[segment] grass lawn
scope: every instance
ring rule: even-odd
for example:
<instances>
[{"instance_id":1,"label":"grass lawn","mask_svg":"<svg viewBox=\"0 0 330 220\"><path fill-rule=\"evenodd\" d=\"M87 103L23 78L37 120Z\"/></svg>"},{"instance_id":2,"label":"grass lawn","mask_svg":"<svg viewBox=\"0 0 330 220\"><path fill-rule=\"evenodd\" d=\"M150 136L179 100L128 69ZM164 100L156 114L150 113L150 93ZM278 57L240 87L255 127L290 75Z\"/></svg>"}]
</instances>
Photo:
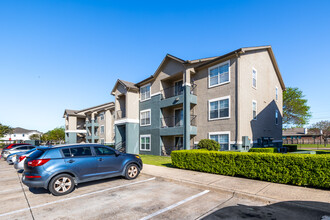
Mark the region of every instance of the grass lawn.
<instances>
[{"instance_id":1,"label":"grass lawn","mask_svg":"<svg viewBox=\"0 0 330 220\"><path fill-rule=\"evenodd\" d=\"M164 156L146 155L140 155L142 160L144 164L148 164L152 165L168 167L172 167L171 157L169 156Z\"/></svg>"},{"instance_id":2,"label":"grass lawn","mask_svg":"<svg viewBox=\"0 0 330 220\"><path fill-rule=\"evenodd\" d=\"M324 147L323 143L322 145L320 144L283 144L286 145L297 145L298 149L309 148L313 148L318 149L316 148L320 149L325 148L330 148L330 146L328 143L326 147Z\"/></svg>"}]
</instances>

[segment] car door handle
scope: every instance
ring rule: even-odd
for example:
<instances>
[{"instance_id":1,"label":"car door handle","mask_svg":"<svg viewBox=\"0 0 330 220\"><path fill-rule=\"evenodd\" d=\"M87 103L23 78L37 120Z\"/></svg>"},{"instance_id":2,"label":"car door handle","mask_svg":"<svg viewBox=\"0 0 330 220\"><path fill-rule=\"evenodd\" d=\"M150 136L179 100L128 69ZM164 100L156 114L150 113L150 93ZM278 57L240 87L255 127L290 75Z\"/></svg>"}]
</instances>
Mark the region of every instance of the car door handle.
<instances>
[{"instance_id":1,"label":"car door handle","mask_svg":"<svg viewBox=\"0 0 330 220\"><path fill-rule=\"evenodd\" d=\"M99 158L98 161L103 161L103 159L101 158Z\"/></svg>"},{"instance_id":2,"label":"car door handle","mask_svg":"<svg viewBox=\"0 0 330 220\"><path fill-rule=\"evenodd\" d=\"M72 160L72 159L68 161L68 163L72 163L76 161L74 160Z\"/></svg>"}]
</instances>

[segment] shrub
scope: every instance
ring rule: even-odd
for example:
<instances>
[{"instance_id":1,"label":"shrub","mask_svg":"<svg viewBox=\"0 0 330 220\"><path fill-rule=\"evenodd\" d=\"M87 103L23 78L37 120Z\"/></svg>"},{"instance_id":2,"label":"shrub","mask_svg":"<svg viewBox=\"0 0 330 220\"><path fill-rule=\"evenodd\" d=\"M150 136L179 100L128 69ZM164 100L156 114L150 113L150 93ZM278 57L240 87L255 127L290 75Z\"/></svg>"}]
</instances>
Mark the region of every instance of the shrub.
<instances>
[{"instance_id":1,"label":"shrub","mask_svg":"<svg viewBox=\"0 0 330 220\"><path fill-rule=\"evenodd\" d=\"M209 139L204 139L200 140L197 146L201 149L205 149L211 151L218 151L220 148L220 144L217 142L213 140Z\"/></svg>"},{"instance_id":2,"label":"shrub","mask_svg":"<svg viewBox=\"0 0 330 220\"><path fill-rule=\"evenodd\" d=\"M283 145L283 147L286 147L288 152L293 152L297 151L297 145Z\"/></svg>"},{"instance_id":3,"label":"shrub","mask_svg":"<svg viewBox=\"0 0 330 220\"><path fill-rule=\"evenodd\" d=\"M330 155L310 155L288 154L253 153L225 152L207 151L195 150L182 150L178 151L173 151L171 154L172 164L179 168L187 169L230 176L237 176L261 180L278 183L298 185L301 186L310 186L320 188L330 188Z\"/></svg>"},{"instance_id":4,"label":"shrub","mask_svg":"<svg viewBox=\"0 0 330 220\"><path fill-rule=\"evenodd\" d=\"M252 148L248 151L250 152L265 153L277 153L277 148L275 147L271 147L273 148Z\"/></svg>"}]
</instances>

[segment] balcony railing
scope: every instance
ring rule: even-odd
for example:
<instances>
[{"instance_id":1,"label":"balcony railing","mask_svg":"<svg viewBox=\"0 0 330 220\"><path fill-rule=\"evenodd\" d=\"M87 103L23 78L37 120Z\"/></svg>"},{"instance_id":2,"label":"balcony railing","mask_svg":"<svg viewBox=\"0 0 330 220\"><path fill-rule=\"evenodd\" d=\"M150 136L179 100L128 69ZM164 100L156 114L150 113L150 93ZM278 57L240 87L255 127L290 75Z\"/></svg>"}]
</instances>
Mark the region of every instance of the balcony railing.
<instances>
[{"instance_id":1,"label":"balcony railing","mask_svg":"<svg viewBox=\"0 0 330 220\"><path fill-rule=\"evenodd\" d=\"M183 118L178 118L174 116L170 117L165 117L161 118L161 126L162 128L173 127L182 127L183 125ZM191 115L190 118L190 125L192 126L196 126L196 119L197 115Z\"/></svg>"},{"instance_id":2,"label":"balcony railing","mask_svg":"<svg viewBox=\"0 0 330 220\"><path fill-rule=\"evenodd\" d=\"M116 119L121 119L126 117L126 112L124 111L119 110L117 111L116 112Z\"/></svg>"},{"instance_id":3,"label":"balcony railing","mask_svg":"<svg viewBox=\"0 0 330 220\"><path fill-rule=\"evenodd\" d=\"M166 88L162 90L161 89L162 99L166 99L176 96L183 95L183 87L175 86L170 87ZM197 85L195 84L194 83L191 87L191 89L190 93L194 95L198 95L196 93L197 90L195 89Z\"/></svg>"}]
</instances>

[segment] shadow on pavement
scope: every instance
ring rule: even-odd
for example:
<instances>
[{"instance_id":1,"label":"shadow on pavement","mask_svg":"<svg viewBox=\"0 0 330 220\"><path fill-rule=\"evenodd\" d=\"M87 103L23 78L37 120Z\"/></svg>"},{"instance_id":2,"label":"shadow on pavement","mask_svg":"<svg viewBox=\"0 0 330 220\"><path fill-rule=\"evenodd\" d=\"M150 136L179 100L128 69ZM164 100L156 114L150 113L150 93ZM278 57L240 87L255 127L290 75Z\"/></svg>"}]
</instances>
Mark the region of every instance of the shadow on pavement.
<instances>
[{"instance_id":1,"label":"shadow on pavement","mask_svg":"<svg viewBox=\"0 0 330 220\"><path fill-rule=\"evenodd\" d=\"M122 179L126 180L125 179L124 177L114 177L110 178L100 180L97 180L83 183L77 184L74 190L78 190L77 189L86 187L95 185L100 184L107 182L110 183L110 182ZM29 191L35 194L49 194L51 193L47 190L43 188L31 188L30 186Z\"/></svg>"},{"instance_id":2,"label":"shadow on pavement","mask_svg":"<svg viewBox=\"0 0 330 220\"><path fill-rule=\"evenodd\" d=\"M226 207L219 209L204 217L202 219L206 220L215 219L257 219L276 220L287 219L312 220L316 219L321 220L330 220L330 203L315 202L307 201L288 201L286 202L281 202L268 205L264 206L251 206L240 204L233 206Z\"/></svg>"}]
</instances>

